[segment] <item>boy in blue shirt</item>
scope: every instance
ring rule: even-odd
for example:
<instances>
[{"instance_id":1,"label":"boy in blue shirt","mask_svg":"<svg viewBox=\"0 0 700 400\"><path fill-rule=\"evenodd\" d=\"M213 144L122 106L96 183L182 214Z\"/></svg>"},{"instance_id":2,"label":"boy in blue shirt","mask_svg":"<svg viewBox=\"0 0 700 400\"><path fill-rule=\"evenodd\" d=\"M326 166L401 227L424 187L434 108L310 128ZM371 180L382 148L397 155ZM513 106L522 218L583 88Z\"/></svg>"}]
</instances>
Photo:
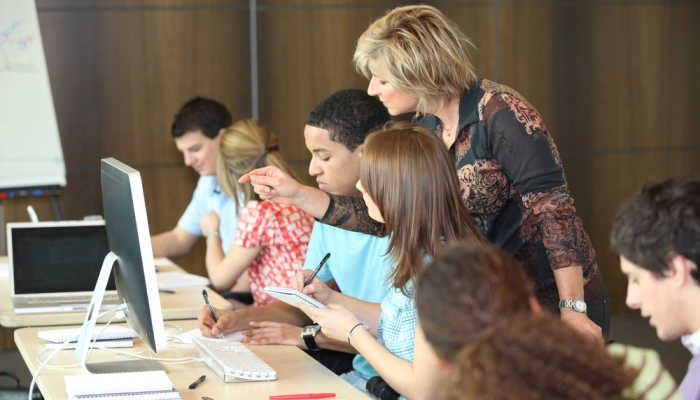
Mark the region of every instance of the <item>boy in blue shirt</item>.
<instances>
[{"instance_id":1,"label":"boy in blue shirt","mask_svg":"<svg viewBox=\"0 0 700 400\"><path fill-rule=\"evenodd\" d=\"M384 124L390 117L379 100L370 96L364 90L348 89L336 92L320 103L308 116L304 130L305 143L312 156L309 166L309 174L317 180L318 188L328 193L349 196L360 196L355 186L359 178L362 144L367 135ZM392 269L392 262L387 254L388 239L340 229L317 221L314 225L304 268L313 270L327 252L332 254L318 274L319 279L333 283L345 294L370 302L381 302L388 289L387 277ZM313 354L320 348L354 353L354 349L345 342L333 341L325 337L299 309L281 302L276 302L267 306L220 312L218 321L215 325L208 309L203 309L199 316L200 328L204 335L211 336L240 329L256 328L245 332L246 341L252 344L291 344L309 350ZM359 354L352 362L353 373L365 380L377 374ZM320 360L337 372L343 372L349 369L337 365L337 357L325 361L321 356Z\"/></svg>"},{"instance_id":2,"label":"boy in blue shirt","mask_svg":"<svg viewBox=\"0 0 700 400\"><path fill-rule=\"evenodd\" d=\"M171 132L178 150L183 153L185 165L193 168L200 176L191 201L175 227L168 231L152 236L154 257L170 257L183 255L188 252L200 236L212 236L220 234L225 253L232 244L237 221L234 202L218 188L216 176L216 164L220 135L232 122L231 115L224 105L216 101L200 97L196 97L184 104L176 114L172 125ZM211 209L227 220L221 224L221 232L202 232L200 228L200 217Z\"/></svg>"},{"instance_id":3,"label":"boy in blue shirt","mask_svg":"<svg viewBox=\"0 0 700 400\"><path fill-rule=\"evenodd\" d=\"M152 245L154 257L177 257L188 253L200 236L205 236L207 245L221 245L225 254L232 246L237 224L237 215L234 201L219 189L216 174L216 164L220 137L222 132L233 123L231 115L224 105L214 100L200 97L195 97L186 102L175 115L171 130L176 146L183 155L185 165L193 168L200 176L189 204L175 227L168 231L152 236ZM203 232L200 226L201 216L214 211L221 219L219 231ZM232 290L249 292L248 279L241 279Z\"/></svg>"}]
</instances>

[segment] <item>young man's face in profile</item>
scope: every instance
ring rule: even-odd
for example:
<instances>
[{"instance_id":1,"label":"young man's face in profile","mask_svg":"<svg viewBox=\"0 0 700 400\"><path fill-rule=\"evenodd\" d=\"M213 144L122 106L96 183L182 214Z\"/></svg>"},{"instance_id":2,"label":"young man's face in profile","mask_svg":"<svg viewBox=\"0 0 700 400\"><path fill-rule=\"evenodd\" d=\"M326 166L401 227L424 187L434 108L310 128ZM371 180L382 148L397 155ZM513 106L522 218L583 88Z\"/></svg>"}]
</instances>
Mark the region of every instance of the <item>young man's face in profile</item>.
<instances>
[{"instance_id":1,"label":"young man's face in profile","mask_svg":"<svg viewBox=\"0 0 700 400\"><path fill-rule=\"evenodd\" d=\"M189 131L179 137L174 139L177 149L183 153L184 161L185 165L191 167L202 176L211 175L216 175L216 159L217 159L220 134L214 138L210 138L204 135L199 129L195 131Z\"/></svg>"},{"instance_id":2,"label":"young man's face in profile","mask_svg":"<svg viewBox=\"0 0 700 400\"><path fill-rule=\"evenodd\" d=\"M620 268L627 277L628 281L626 303L631 309L639 309L642 317L649 318L649 324L656 329L657 335L663 341L674 340L687 333L683 322L679 316L676 308L677 288L670 277L657 277L648 270L640 267L621 255L620 260Z\"/></svg>"},{"instance_id":3,"label":"young man's face in profile","mask_svg":"<svg viewBox=\"0 0 700 400\"><path fill-rule=\"evenodd\" d=\"M352 152L342 143L331 140L327 130L307 125L304 129L305 144L312 156L309 166L309 174L315 179L320 190L336 195L349 195L358 194L355 185L359 178L361 145Z\"/></svg>"}]
</instances>

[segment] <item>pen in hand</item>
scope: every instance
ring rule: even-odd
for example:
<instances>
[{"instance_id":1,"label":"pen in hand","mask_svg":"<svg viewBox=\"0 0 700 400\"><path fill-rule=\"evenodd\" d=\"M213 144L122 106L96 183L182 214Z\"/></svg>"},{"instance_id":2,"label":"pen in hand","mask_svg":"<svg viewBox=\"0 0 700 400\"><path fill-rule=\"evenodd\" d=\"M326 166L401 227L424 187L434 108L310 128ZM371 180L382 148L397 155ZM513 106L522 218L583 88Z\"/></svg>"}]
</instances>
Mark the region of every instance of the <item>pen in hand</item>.
<instances>
[{"instance_id":1,"label":"pen in hand","mask_svg":"<svg viewBox=\"0 0 700 400\"><path fill-rule=\"evenodd\" d=\"M322 267L326 262L329 258L331 254L327 253L323 258L319 264L312 273L312 274L307 277L303 282L303 286L308 286L306 285L310 284Z\"/></svg>"},{"instance_id":2,"label":"pen in hand","mask_svg":"<svg viewBox=\"0 0 700 400\"><path fill-rule=\"evenodd\" d=\"M218 322L218 317L214 309L209 300L207 290L205 289L202 290L202 295L204 299L205 303L209 309L211 313L212 317L215 322Z\"/></svg>"}]
</instances>

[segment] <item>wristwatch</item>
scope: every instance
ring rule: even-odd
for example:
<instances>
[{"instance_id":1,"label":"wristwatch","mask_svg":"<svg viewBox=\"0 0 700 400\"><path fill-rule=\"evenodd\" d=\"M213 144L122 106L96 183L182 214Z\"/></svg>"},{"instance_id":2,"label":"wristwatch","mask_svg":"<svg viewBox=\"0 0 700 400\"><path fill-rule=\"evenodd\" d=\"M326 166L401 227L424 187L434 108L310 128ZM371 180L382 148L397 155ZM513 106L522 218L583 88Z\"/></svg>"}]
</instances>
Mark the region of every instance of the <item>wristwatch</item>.
<instances>
[{"instance_id":1,"label":"wristwatch","mask_svg":"<svg viewBox=\"0 0 700 400\"><path fill-rule=\"evenodd\" d=\"M559 308L570 308L575 311L581 313L586 313L587 309L586 302L582 299L561 299L558 304Z\"/></svg>"},{"instance_id":2,"label":"wristwatch","mask_svg":"<svg viewBox=\"0 0 700 400\"><path fill-rule=\"evenodd\" d=\"M316 334L321 330L321 326L317 324L312 324L314 325L309 325L304 327L301 334L301 337L304 341L308 349L315 352L321 350L316 343L315 338Z\"/></svg>"}]
</instances>

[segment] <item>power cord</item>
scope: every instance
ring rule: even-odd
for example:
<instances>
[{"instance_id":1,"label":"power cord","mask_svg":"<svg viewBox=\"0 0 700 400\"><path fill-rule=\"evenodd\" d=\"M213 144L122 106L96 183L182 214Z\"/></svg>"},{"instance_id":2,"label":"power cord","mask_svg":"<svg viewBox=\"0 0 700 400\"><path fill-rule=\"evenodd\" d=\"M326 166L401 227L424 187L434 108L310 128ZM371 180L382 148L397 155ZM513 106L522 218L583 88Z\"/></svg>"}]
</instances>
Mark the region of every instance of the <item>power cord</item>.
<instances>
[{"instance_id":1,"label":"power cord","mask_svg":"<svg viewBox=\"0 0 700 400\"><path fill-rule=\"evenodd\" d=\"M33 400L33 391L37 380L42 370L47 366L49 361L61 350L65 349L70 342L77 340L80 335L81 330L77 330L75 334L64 341L61 345L56 347L49 355L46 359L42 361L36 372L33 376L28 393L28 400ZM96 341L103 329L105 329L112 321L123 313L121 308L117 308L117 309L105 311L97 317L101 318L113 312L114 314L101 330L96 334L92 340L92 344L90 348L94 346Z\"/></svg>"}]
</instances>

